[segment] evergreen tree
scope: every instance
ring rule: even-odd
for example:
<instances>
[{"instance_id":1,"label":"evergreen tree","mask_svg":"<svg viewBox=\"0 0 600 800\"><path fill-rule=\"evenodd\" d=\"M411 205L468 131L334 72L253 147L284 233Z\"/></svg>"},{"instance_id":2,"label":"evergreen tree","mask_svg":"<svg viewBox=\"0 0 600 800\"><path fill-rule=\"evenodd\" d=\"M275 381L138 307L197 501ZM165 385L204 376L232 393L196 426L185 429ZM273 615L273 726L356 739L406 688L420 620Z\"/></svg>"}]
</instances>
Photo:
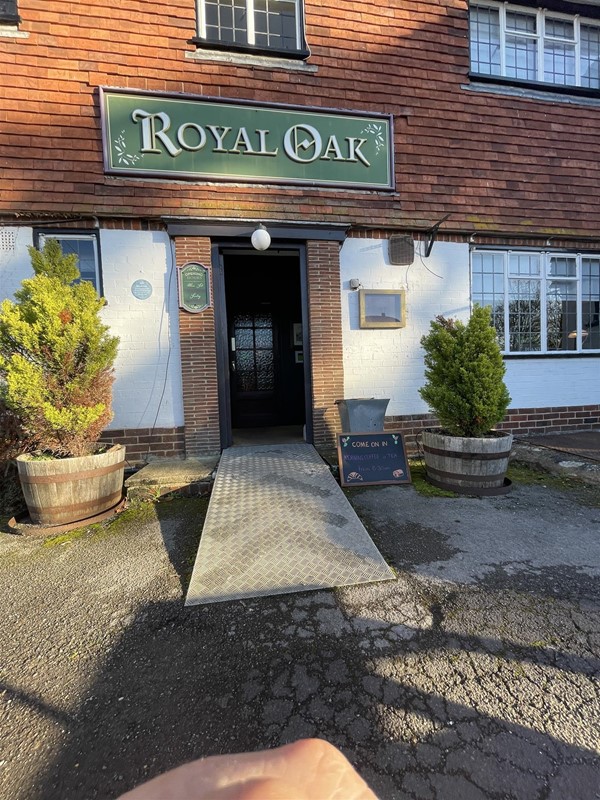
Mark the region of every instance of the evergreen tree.
<instances>
[{"instance_id":1,"label":"evergreen tree","mask_svg":"<svg viewBox=\"0 0 600 800\"><path fill-rule=\"evenodd\" d=\"M92 283L78 280L80 276L76 255L64 255L57 240L48 240L41 251L29 247L35 277L24 280L15 295L17 302L6 300L0 305L0 401L15 418L26 437L36 449L62 456L86 455L92 453L102 431L112 419L111 406L114 362L119 339L109 335L107 326L100 321L100 313L105 301L98 296Z\"/></svg>"},{"instance_id":2,"label":"evergreen tree","mask_svg":"<svg viewBox=\"0 0 600 800\"><path fill-rule=\"evenodd\" d=\"M451 435L469 437L485 436L504 416L511 400L503 380L505 369L495 330L491 324L491 308L475 306L468 324L441 316L432 321L429 334L420 339L425 351L425 376L427 383L419 390L422 397L437 417L444 430Z\"/></svg>"}]
</instances>

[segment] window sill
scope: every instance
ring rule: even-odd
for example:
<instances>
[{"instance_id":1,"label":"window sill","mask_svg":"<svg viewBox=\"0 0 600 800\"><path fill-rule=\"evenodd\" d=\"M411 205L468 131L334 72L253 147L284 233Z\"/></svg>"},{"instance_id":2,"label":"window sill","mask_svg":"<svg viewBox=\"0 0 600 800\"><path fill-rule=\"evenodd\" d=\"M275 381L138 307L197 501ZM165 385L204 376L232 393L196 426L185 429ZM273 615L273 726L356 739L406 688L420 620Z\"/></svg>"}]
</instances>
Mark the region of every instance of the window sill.
<instances>
[{"instance_id":1,"label":"window sill","mask_svg":"<svg viewBox=\"0 0 600 800\"><path fill-rule=\"evenodd\" d=\"M317 66L290 58L266 56L255 54L217 50L197 49L198 50L185 52L185 58L196 61L205 61L226 63L243 66L252 66L267 69L281 69L291 71L309 73L315 73L319 70Z\"/></svg>"},{"instance_id":2,"label":"window sill","mask_svg":"<svg viewBox=\"0 0 600 800\"><path fill-rule=\"evenodd\" d=\"M30 35L29 32L24 31L20 31L17 24L12 24L0 23L0 37L9 38L29 38Z\"/></svg>"},{"instance_id":3,"label":"window sill","mask_svg":"<svg viewBox=\"0 0 600 800\"><path fill-rule=\"evenodd\" d=\"M461 88L468 91L487 93L555 103L559 102L597 107L600 107L600 91L581 89L574 87L546 87L540 83L530 84L521 84L517 82L512 82L502 78L490 78L473 73L470 84L463 84Z\"/></svg>"},{"instance_id":4,"label":"window sill","mask_svg":"<svg viewBox=\"0 0 600 800\"><path fill-rule=\"evenodd\" d=\"M596 350L595 351L585 352L566 352L544 353L526 353L522 354L516 353L503 353L502 356L504 360L520 360L543 359L562 359L585 358L600 358L600 351Z\"/></svg>"}]
</instances>

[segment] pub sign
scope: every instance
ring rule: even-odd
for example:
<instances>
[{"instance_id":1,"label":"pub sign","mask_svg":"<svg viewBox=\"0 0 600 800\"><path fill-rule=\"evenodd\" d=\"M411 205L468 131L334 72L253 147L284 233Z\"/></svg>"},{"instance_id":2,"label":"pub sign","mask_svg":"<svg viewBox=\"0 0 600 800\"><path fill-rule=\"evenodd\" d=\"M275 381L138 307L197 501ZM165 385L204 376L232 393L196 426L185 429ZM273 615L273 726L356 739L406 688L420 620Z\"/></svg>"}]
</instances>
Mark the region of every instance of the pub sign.
<instances>
[{"instance_id":1,"label":"pub sign","mask_svg":"<svg viewBox=\"0 0 600 800\"><path fill-rule=\"evenodd\" d=\"M100 89L105 172L112 174L219 181L303 184L352 188L393 189L391 116L331 110L316 110L293 106L226 101L189 96Z\"/></svg>"}]
</instances>

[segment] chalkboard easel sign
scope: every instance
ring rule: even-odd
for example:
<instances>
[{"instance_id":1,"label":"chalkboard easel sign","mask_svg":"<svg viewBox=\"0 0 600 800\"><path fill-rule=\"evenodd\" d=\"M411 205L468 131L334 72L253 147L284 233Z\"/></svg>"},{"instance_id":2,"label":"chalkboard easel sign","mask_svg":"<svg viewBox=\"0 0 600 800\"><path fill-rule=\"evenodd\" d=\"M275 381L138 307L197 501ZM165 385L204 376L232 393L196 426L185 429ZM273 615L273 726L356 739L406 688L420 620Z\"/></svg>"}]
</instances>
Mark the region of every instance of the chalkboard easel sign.
<instances>
[{"instance_id":1,"label":"chalkboard easel sign","mask_svg":"<svg viewBox=\"0 0 600 800\"><path fill-rule=\"evenodd\" d=\"M338 436L338 456L341 486L360 486L380 484L402 484L411 482L409 466L406 458L403 435L399 432L387 432L355 433L345 433Z\"/></svg>"},{"instance_id":2,"label":"chalkboard easel sign","mask_svg":"<svg viewBox=\"0 0 600 800\"><path fill-rule=\"evenodd\" d=\"M179 306L190 313L198 313L204 310L210 306L210 296L209 273L208 268L198 263L190 262L178 269Z\"/></svg>"}]
</instances>

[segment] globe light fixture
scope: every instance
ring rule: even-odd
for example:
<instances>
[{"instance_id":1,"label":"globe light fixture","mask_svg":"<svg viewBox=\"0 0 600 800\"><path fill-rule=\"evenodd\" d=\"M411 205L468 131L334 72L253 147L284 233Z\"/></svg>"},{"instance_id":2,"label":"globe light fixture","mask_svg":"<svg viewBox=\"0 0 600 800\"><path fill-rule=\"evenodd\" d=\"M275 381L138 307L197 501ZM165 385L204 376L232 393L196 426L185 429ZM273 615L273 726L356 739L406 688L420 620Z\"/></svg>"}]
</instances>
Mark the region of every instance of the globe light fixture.
<instances>
[{"instance_id":1,"label":"globe light fixture","mask_svg":"<svg viewBox=\"0 0 600 800\"><path fill-rule=\"evenodd\" d=\"M265 226L263 224L259 224L252 234L251 239L252 246L257 250L262 251L267 250L271 243L271 237Z\"/></svg>"}]
</instances>

